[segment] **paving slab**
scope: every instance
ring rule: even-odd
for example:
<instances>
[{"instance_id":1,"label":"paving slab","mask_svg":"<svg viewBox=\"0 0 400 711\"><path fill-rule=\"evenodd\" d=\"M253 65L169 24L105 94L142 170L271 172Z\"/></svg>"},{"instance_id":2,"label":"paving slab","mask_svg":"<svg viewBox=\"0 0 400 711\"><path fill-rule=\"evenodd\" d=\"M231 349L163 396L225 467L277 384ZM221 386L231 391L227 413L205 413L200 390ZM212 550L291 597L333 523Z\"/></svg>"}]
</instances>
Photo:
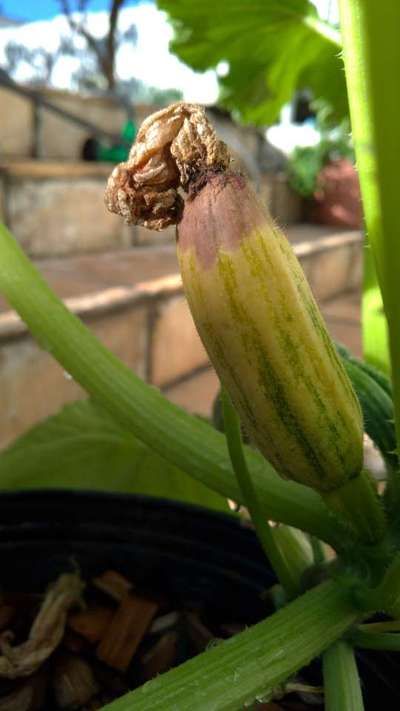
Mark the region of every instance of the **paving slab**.
<instances>
[{"instance_id":1,"label":"paving slab","mask_svg":"<svg viewBox=\"0 0 400 711\"><path fill-rule=\"evenodd\" d=\"M333 338L347 347L355 356L362 357L362 342L360 321L361 317L361 295L359 290L347 293L321 304L321 309L327 324L329 330Z\"/></svg>"},{"instance_id":2,"label":"paving slab","mask_svg":"<svg viewBox=\"0 0 400 711\"><path fill-rule=\"evenodd\" d=\"M140 246L93 254L33 260L45 278L60 297L65 298L76 297L94 293L108 288L125 286L129 287L180 272L174 243L155 246ZM301 224L290 226L286 231L289 239L295 245L300 258L305 259L320 244L322 249L328 243L332 245L339 240L357 238L357 232L318 225ZM0 296L0 312L8 309L6 302ZM326 259L331 254L325 253Z\"/></svg>"}]
</instances>

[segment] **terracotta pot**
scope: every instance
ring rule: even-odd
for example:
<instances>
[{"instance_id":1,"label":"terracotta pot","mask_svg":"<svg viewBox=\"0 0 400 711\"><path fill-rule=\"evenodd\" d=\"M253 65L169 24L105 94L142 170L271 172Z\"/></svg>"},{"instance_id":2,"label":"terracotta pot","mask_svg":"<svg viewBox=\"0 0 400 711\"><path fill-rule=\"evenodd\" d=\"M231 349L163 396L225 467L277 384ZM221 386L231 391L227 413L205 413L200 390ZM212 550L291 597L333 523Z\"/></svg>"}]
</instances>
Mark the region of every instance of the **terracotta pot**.
<instances>
[{"instance_id":1,"label":"terracotta pot","mask_svg":"<svg viewBox=\"0 0 400 711\"><path fill-rule=\"evenodd\" d=\"M309 218L313 222L351 229L361 229L363 218L358 174L353 164L348 159L339 159L329 163L321 170L317 179L317 189L309 207Z\"/></svg>"}]
</instances>

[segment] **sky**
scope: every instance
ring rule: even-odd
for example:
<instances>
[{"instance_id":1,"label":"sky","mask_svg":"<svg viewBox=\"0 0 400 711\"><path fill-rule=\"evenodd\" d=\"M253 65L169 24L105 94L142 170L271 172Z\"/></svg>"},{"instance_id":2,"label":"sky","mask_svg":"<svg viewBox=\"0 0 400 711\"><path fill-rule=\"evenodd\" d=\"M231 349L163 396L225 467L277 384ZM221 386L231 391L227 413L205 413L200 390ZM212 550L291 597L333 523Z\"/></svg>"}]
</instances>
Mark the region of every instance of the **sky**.
<instances>
[{"instance_id":1,"label":"sky","mask_svg":"<svg viewBox=\"0 0 400 711\"><path fill-rule=\"evenodd\" d=\"M26 21L31 21L51 18L58 14L60 6L58 0L19 0L17 4L14 0L2 0L0 3L0 13L16 19L20 19ZM334 22L338 21L337 0L312 0L324 17ZM90 7L91 11L105 10L109 5L109 0L90 0ZM126 0L125 6L132 6L138 4L139 0Z\"/></svg>"},{"instance_id":2,"label":"sky","mask_svg":"<svg viewBox=\"0 0 400 711\"><path fill-rule=\"evenodd\" d=\"M15 0L2 0L0 3L0 13L14 19L25 21L32 21L45 19L49 19L60 13L60 3L56 0L18 0L17 4ZM90 0L90 11L105 10L109 5L109 0ZM127 0L124 6L129 6L137 4L137 0ZM75 5L75 1L71 4Z\"/></svg>"}]
</instances>

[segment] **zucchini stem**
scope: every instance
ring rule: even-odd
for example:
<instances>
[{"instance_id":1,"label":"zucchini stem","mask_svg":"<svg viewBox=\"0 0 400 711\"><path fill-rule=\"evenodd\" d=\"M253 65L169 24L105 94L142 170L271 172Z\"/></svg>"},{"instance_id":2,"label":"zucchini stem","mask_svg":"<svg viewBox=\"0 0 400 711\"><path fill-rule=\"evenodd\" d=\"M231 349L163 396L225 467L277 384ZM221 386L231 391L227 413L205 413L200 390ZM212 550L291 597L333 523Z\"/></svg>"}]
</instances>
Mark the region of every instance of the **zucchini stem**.
<instances>
[{"instance_id":1,"label":"zucchini stem","mask_svg":"<svg viewBox=\"0 0 400 711\"><path fill-rule=\"evenodd\" d=\"M362 541L370 546L380 543L385 536L386 528L386 521L384 511L369 474L363 469L358 476L349 480L343 485L329 492L320 492L323 498L328 506L346 518L353 525Z\"/></svg>"},{"instance_id":2,"label":"zucchini stem","mask_svg":"<svg viewBox=\"0 0 400 711\"><path fill-rule=\"evenodd\" d=\"M226 390L222 388L221 393L226 439L233 469L256 531L257 536L268 560L271 564L288 598L294 598L299 592L299 581L293 574L293 567L289 566L274 537L273 531L260 506L258 499L247 465L243 449L239 417Z\"/></svg>"}]
</instances>

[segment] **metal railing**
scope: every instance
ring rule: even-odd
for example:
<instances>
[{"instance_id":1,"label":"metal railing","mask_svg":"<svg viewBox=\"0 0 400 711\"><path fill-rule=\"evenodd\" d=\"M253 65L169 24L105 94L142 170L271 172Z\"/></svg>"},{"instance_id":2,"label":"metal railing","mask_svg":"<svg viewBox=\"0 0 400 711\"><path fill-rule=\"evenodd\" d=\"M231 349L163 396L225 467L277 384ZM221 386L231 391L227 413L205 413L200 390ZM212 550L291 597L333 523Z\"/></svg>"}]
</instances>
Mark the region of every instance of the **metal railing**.
<instances>
[{"instance_id":1,"label":"metal railing","mask_svg":"<svg viewBox=\"0 0 400 711\"><path fill-rule=\"evenodd\" d=\"M129 148L130 144L119 134L108 131L84 119L77 115L58 106L47 99L37 90L20 85L13 80L4 70L0 68L0 86L11 91L16 94L25 98L31 102L33 110L33 136L31 153L31 157L36 158L40 158L43 154L41 143L41 110L44 109L88 132L91 137L105 139L112 144L121 144ZM126 104L120 99L121 104L127 109Z\"/></svg>"}]
</instances>

